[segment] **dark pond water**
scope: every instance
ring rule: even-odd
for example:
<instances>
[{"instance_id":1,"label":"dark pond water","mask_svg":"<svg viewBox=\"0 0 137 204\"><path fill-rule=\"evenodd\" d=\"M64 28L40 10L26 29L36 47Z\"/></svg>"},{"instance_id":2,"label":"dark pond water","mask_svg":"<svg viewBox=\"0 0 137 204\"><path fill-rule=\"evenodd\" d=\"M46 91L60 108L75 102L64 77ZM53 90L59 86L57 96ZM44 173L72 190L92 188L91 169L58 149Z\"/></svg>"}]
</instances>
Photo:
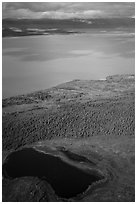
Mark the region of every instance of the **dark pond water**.
<instances>
[{"instance_id":1,"label":"dark pond water","mask_svg":"<svg viewBox=\"0 0 137 204\"><path fill-rule=\"evenodd\" d=\"M7 158L6 161L3 165L3 173L4 177L17 178L17 177L30 176L34 176L45 179L49 182L55 191L57 195L61 197L68 198L76 196L76 195L81 193L87 189L87 188L91 183L101 179L102 178L98 175L92 175L67 163L62 161L60 158L40 152L37 151L32 148L25 148L22 150L11 153Z\"/></svg>"}]
</instances>

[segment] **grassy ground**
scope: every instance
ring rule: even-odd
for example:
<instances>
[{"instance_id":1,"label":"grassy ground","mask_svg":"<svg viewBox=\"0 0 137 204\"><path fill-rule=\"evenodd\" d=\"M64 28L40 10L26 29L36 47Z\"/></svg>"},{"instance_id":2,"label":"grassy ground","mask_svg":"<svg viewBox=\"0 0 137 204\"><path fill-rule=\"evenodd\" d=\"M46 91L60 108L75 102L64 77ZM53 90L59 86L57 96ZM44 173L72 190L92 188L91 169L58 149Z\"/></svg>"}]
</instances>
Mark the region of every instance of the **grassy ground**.
<instances>
[{"instance_id":1,"label":"grassy ground","mask_svg":"<svg viewBox=\"0 0 137 204\"><path fill-rule=\"evenodd\" d=\"M134 99L134 76L130 75L118 76L109 77L105 80L99 81L87 81L75 80L50 89L3 100L3 153L4 157L11 151L27 145L46 145L54 148L58 147L62 147L84 156L90 160L95 160L100 167L100 168L109 173L109 180L108 184L93 191L81 201L118 201L116 202L125 201L134 201L134 158L135 154L134 147L134 130L135 126Z\"/></svg>"}]
</instances>

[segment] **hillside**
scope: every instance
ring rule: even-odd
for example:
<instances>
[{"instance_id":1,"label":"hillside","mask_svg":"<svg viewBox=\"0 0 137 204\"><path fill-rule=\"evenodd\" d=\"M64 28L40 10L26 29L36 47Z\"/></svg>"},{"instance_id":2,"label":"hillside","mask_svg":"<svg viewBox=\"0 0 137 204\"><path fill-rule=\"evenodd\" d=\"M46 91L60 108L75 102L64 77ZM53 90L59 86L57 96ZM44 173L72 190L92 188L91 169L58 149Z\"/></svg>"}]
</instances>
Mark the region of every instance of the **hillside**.
<instances>
[{"instance_id":1,"label":"hillside","mask_svg":"<svg viewBox=\"0 0 137 204\"><path fill-rule=\"evenodd\" d=\"M134 155L135 103L135 80L134 75L118 75L108 77L104 80L79 80L79 79L59 85L50 89L10 98L4 99L2 103L3 107L2 134L3 132L3 158L5 158L10 152L26 146L39 146L39 148L50 147L58 149L64 148L70 151L84 156L89 160L94 160L98 162L98 166L107 171L111 172L111 181L103 188L98 192L93 193L82 199L82 201L115 201L119 202L134 201Z\"/></svg>"},{"instance_id":2,"label":"hillside","mask_svg":"<svg viewBox=\"0 0 137 204\"><path fill-rule=\"evenodd\" d=\"M39 35L60 34L71 34L85 32L87 28L88 29L106 29L108 32L110 29L121 30L123 31L129 29L134 30L135 23L135 19L131 18L122 18L98 19L100 18L94 19L81 19L75 18L73 19L23 19L3 19L2 22L2 36L5 37L22 36Z\"/></svg>"}]
</instances>

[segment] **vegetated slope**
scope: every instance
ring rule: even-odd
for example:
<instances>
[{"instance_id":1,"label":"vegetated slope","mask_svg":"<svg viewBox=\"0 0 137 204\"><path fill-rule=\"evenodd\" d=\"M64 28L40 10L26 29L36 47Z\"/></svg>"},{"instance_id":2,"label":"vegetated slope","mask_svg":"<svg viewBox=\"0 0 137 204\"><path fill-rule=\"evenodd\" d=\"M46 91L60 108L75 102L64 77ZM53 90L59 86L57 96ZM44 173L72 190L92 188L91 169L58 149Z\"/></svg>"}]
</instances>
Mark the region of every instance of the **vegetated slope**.
<instances>
[{"instance_id":1,"label":"vegetated slope","mask_svg":"<svg viewBox=\"0 0 137 204\"><path fill-rule=\"evenodd\" d=\"M17 178L12 180L4 179L3 182L3 199L4 202L40 202L47 202L51 200L54 202L58 201L57 200L54 195L53 191L47 182L41 180L36 177L24 177L20 178ZM19 193L20 191L20 195Z\"/></svg>"},{"instance_id":2,"label":"vegetated slope","mask_svg":"<svg viewBox=\"0 0 137 204\"><path fill-rule=\"evenodd\" d=\"M3 116L3 149L15 149L21 146L34 143L34 142L48 139L61 138L75 138L79 139L83 138L87 138L95 136L109 135L120 136L128 135L129 137L134 135L135 120L134 115L134 75L129 75L125 76L120 76L109 77L104 81L85 81L75 80L71 82L57 86L51 89L26 95L26 96L13 97L8 99L3 100L4 111ZM22 109L22 105L26 104L29 99L29 106ZM19 111L15 111L16 108Z\"/></svg>"}]
</instances>

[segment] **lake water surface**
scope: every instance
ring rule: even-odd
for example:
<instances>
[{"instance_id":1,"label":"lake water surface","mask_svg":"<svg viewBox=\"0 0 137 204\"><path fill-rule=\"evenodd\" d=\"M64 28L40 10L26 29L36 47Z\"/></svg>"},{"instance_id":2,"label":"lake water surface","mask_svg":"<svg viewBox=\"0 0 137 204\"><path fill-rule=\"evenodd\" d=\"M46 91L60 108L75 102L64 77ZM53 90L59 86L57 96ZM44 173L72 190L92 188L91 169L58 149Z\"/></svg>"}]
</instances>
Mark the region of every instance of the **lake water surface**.
<instances>
[{"instance_id":1,"label":"lake water surface","mask_svg":"<svg viewBox=\"0 0 137 204\"><path fill-rule=\"evenodd\" d=\"M104 79L107 75L122 74L134 74L135 69L134 44L135 44L134 33L124 32L120 31L114 32L110 32L102 31L102 32L65 35L58 35L38 36L3 38L3 56L2 60L3 80L3 98L31 92L52 87L61 83L76 79Z\"/></svg>"}]
</instances>

